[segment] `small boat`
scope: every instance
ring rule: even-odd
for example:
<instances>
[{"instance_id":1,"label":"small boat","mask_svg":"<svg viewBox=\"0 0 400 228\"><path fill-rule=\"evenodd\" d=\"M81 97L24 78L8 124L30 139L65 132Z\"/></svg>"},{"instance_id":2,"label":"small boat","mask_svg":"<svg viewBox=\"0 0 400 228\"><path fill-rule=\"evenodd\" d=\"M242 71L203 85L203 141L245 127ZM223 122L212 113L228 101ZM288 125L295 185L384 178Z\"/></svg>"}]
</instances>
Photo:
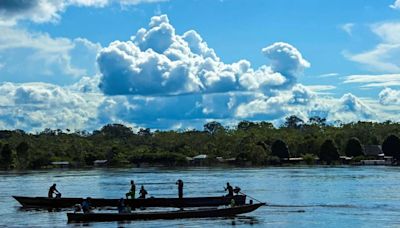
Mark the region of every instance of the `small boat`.
<instances>
[{"instance_id":1,"label":"small boat","mask_svg":"<svg viewBox=\"0 0 400 228\"><path fill-rule=\"evenodd\" d=\"M125 203L129 206L133 208L146 207L174 207L178 208L191 207L206 207L228 205L230 204L232 199L234 199L236 205L244 205L246 201L246 195L235 195L232 197L228 197L224 196L218 197L185 197L181 199L177 198L157 198L135 199L127 199ZM13 196L23 207L28 208L71 208L78 204L82 203L83 198L65 198L63 197L59 198L37 197ZM91 205L94 207L117 207L119 204L119 199L91 198Z\"/></svg>"},{"instance_id":2,"label":"small boat","mask_svg":"<svg viewBox=\"0 0 400 228\"><path fill-rule=\"evenodd\" d=\"M196 218L221 217L228 217L251 212L266 204L264 203L257 203L231 207L210 209L184 210L161 212L151 212L123 213L67 213L68 222L84 222L107 221L118 221L141 220L173 219Z\"/></svg>"}]
</instances>

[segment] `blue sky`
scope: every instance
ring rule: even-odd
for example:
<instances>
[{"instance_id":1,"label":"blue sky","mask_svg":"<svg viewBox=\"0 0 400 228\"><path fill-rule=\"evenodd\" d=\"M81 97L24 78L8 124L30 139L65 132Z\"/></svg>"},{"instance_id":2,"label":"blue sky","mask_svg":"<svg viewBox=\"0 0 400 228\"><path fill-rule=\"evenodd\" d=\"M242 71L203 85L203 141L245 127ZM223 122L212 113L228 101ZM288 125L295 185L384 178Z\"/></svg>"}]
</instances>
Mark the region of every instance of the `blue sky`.
<instances>
[{"instance_id":1,"label":"blue sky","mask_svg":"<svg viewBox=\"0 0 400 228\"><path fill-rule=\"evenodd\" d=\"M94 129L111 122L123 123L135 128L142 127L165 129L200 128L207 121L216 120L231 126L242 120L270 121L278 125L289 115L297 115L306 120L311 116L318 115L332 121L350 122L359 120L374 121L399 121L400 87L400 0L354 0L350 1L292 0L172 0L168 1L154 0L5 0L0 3L0 28L3 35L0 39L0 127L36 131L45 128Z\"/></svg>"}]
</instances>

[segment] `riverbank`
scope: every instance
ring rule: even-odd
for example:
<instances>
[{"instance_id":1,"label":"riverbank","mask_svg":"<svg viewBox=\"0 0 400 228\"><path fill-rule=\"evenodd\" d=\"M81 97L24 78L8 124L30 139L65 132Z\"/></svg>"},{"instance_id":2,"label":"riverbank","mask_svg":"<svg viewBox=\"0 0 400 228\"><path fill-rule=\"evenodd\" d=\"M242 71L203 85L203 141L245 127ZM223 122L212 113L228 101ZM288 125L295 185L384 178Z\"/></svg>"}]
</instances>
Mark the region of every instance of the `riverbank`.
<instances>
[{"instance_id":1,"label":"riverbank","mask_svg":"<svg viewBox=\"0 0 400 228\"><path fill-rule=\"evenodd\" d=\"M219 165L223 164L245 166L268 166L304 163L308 165L323 164L353 164L362 163L393 164L400 159L400 139L396 136L400 131L400 125L396 123L378 123L362 122L333 126L322 124L309 123L294 127L285 127L275 128L271 123L242 121L235 129L225 128L217 122L206 123L203 131L196 130L178 131L152 131L148 129L141 129L137 132L133 132L131 128L120 124L110 124L90 133L83 131L73 132L47 129L42 132L33 134L24 132L20 130L6 131L0 131L0 168L9 169L36 169L51 166L68 166L75 167L98 166L110 166L114 167L154 165L173 166Z\"/></svg>"}]
</instances>

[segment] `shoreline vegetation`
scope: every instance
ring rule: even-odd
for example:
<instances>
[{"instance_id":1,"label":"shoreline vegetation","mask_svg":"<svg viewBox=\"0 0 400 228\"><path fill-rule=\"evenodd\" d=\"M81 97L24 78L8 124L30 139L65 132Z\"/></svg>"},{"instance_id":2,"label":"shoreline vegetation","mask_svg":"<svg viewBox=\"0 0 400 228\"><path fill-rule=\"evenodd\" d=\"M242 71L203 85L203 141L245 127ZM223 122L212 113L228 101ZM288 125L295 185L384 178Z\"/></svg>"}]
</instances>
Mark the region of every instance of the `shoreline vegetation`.
<instances>
[{"instance_id":1,"label":"shoreline vegetation","mask_svg":"<svg viewBox=\"0 0 400 228\"><path fill-rule=\"evenodd\" d=\"M362 164L373 165L397 165L400 160L400 123L388 121L379 123L373 122L363 122L327 124L325 119L318 117L312 117L306 122L296 116L289 116L281 127L276 128L271 123L263 121L259 122L242 121L235 128L228 128L215 121L206 123L203 130L165 131L142 129L134 133L131 128L120 124L109 124L94 132L46 129L36 133L27 133L21 130L0 130L0 168L5 170L14 169L18 170L62 167L85 168L95 166L117 167L174 166L266 166L300 164L311 165L336 165L351 164L358 165Z\"/></svg>"}]
</instances>

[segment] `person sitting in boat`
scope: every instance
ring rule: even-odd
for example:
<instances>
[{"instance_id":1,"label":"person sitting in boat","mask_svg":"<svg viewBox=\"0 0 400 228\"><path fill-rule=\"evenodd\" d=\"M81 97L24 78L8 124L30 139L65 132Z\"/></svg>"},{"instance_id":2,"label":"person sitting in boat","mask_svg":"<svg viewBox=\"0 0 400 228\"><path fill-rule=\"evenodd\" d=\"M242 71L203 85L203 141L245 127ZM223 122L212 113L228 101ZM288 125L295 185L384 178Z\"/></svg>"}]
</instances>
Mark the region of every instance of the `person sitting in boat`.
<instances>
[{"instance_id":1,"label":"person sitting in boat","mask_svg":"<svg viewBox=\"0 0 400 228\"><path fill-rule=\"evenodd\" d=\"M178 195L179 199L182 199L183 197L183 182L180 178L176 183L178 186Z\"/></svg>"},{"instance_id":2,"label":"person sitting in boat","mask_svg":"<svg viewBox=\"0 0 400 228\"><path fill-rule=\"evenodd\" d=\"M61 197L61 193L56 189L56 184L53 184L49 189L48 194L48 198L53 198L53 194L56 194L56 198L60 198Z\"/></svg>"},{"instance_id":3,"label":"person sitting in boat","mask_svg":"<svg viewBox=\"0 0 400 228\"><path fill-rule=\"evenodd\" d=\"M143 185L142 184L139 194L139 199L145 199L147 194L149 193L145 190L145 189Z\"/></svg>"},{"instance_id":4,"label":"person sitting in boat","mask_svg":"<svg viewBox=\"0 0 400 228\"><path fill-rule=\"evenodd\" d=\"M127 193L126 194L126 195L127 200L130 196L132 198L130 199L135 199L135 194L136 188L135 184L133 180L131 180L131 187L129 192Z\"/></svg>"},{"instance_id":5,"label":"person sitting in boat","mask_svg":"<svg viewBox=\"0 0 400 228\"><path fill-rule=\"evenodd\" d=\"M122 197L119 201L118 210L119 213L127 213L127 206L125 205L125 201Z\"/></svg>"},{"instance_id":6,"label":"person sitting in boat","mask_svg":"<svg viewBox=\"0 0 400 228\"><path fill-rule=\"evenodd\" d=\"M126 203L125 199L121 198L119 201L118 210L119 213L131 213L131 209Z\"/></svg>"},{"instance_id":7,"label":"person sitting in boat","mask_svg":"<svg viewBox=\"0 0 400 228\"><path fill-rule=\"evenodd\" d=\"M232 197L233 195L233 191L234 193L233 187L231 186L229 182L227 182L227 185L225 189L224 187L225 191L228 191L228 194L225 196L229 197Z\"/></svg>"},{"instance_id":8,"label":"person sitting in boat","mask_svg":"<svg viewBox=\"0 0 400 228\"><path fill-rule=\"evenodd\" d=\"M91 199L92 198L88 197L81 203L81 206L83 213L91 213L92 211L91 203Z\"/></svg>"},{"instance_id":9,"label":"person sitting in boat","mask_svg":"<svg viewBox=\"0 0 400 228\"><path fill-rule=\"evenodd\" d=\"M234 199L232 198L230 202L230 207L235 207L236 205L236 203Z\"/></svg>"}]
</instances>

